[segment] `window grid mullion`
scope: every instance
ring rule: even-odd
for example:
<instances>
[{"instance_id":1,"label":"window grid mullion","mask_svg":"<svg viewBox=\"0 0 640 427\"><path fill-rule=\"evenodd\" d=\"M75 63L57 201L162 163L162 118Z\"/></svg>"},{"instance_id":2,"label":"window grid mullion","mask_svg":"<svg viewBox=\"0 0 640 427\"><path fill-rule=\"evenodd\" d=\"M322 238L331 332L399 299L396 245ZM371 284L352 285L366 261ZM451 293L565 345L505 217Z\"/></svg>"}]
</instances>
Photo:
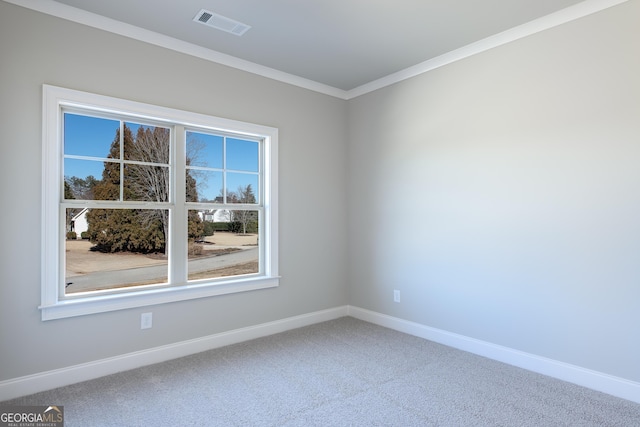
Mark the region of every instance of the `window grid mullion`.
<instances>
[{"instance_id":1,"label":"window grid mullion","mask_svg":"<svg viewBox=\"0 0 640 427\"><path fill-rule=\"evenodd\" d=\"M120 141L119 146L119 158L118 160L120 165L119 172L120 176L119 199L120 201L124 201L124 162L123 164L124 158L124 122L120 119L120 128L119 137Z\"/></svg>"},{"instance_id":2,"label":"window grid mullion","mask_svg":"<svg viewBox=\"0 0 640 427\"><path fill-rule=\"evenodd\" d=\"M188 212L186 204L186 133L184 126L177 125L173 127L172 143L173 149L172 158L174 163L172 183L173 207L170 211L169 244L168 248L169 270L169 284L174 285L187 282L187 265L188 241L183 237L188 235Z\"/></svg>"},{"instance_id":3,"label":"window grid mullion","mask_svg":"<svg viewBox=\"0 0 640 427\"><path fill-rule=\"evenodd\" d=\"M227 153L226 155L227 147L227 136L223 136L223 170L222 175L223 179L222 186L223 198L223 202L226 206L227 202L227 192L228 194L227 185Z\"/></svg>"}]
</instances>

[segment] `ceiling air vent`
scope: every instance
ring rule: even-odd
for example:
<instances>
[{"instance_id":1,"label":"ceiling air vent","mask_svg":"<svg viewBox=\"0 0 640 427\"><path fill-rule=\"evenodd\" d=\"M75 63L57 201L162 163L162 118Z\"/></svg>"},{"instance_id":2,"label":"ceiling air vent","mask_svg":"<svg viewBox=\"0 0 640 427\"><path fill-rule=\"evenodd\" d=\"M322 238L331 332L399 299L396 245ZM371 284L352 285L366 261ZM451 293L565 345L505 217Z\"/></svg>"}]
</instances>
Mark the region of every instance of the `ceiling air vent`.
<instances>
[{"instance_id":1,"label":"ceiling air vent","mask_svg":"<svg viewBox=\"0 0 640 427\"><path fill-rule=\"evenodd\" d=\"M230 33L239 36L241 36L252 27L250 26L215 13L203 9L194 17L193 21L201 23L216 29Z\"/></svg>"}]
</instances>

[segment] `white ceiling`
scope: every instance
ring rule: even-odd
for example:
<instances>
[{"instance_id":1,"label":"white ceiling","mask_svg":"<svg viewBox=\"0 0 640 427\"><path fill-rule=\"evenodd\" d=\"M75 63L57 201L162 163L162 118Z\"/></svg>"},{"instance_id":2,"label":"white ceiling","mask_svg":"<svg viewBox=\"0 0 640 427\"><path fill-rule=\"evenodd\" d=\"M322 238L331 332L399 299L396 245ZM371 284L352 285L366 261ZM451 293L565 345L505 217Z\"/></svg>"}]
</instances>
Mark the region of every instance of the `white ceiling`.
<instances>
[{"instance_id":1,"label":"white ceiling","mask_svg":"<svg viewBox=\"0 0 640 427\"><path fill-rule=\"evenodd\" d=\"M619 3L623 0L322 0L59 0L40 0L40 10L64 17L74 11L65 5L125 23L161 35L246 61L343 92L354 90L362 86L402 71L500 33L520 27L527 23L549 20L549 27ZM252 26L243 36L237 36L194 22L193 18L202 8ZM6 0L32 9L27 0ZM97 17L89 14L76 15L76 22L91 16L93 23Z\"/></svg>"}]
</instances>

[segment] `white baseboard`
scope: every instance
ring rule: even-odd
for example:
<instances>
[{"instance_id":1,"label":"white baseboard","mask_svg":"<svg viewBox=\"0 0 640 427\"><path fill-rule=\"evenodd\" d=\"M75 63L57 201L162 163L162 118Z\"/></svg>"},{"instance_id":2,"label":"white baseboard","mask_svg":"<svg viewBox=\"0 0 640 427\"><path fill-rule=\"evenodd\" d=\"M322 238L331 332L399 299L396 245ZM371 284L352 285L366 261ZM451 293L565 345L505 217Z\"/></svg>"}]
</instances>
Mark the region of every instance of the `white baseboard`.
<instances>
[{"instance_id":1,"label":"white baseboard","mask_svg":"<svg viewBox=\"0 0 640 427\"><path fill-rule=\"evenodd\" d=\"M343 306L279 320L190 340L77 365L3 381L0 382L0 401L7 400L112 374L185 356L253 339L275 334L289 330L343 317L348 315L348 306Z\"/></svg>"},{"instance_id":2,"label":"white baseboard","mask_svg":"<svg viewBox=\"0 0 640 427\"><path fill-rule=\"evenodd\" d=\"M112 374L189 355L326 321L348 316L466 351L552 377L635 402L640 404L640 383L505 347L360 308L351 306L344 306L315 312L172 344L109 358L4 381L0 381L0 401L7 400Z\"/></svg>"},{"instance_id":3,"label":"white baseboard","mask_svg":"<svg viewBox=\"0 0 640 427\"><path fill-rule=\"evenodd\" d=\"M416 323L356 307L348 306L348 312L349 316L372 323L462 350L505 363L615 396L635 402L640 404L640 383L632 381L562 362L479 340Z\"/></svg>"}]
</instances>

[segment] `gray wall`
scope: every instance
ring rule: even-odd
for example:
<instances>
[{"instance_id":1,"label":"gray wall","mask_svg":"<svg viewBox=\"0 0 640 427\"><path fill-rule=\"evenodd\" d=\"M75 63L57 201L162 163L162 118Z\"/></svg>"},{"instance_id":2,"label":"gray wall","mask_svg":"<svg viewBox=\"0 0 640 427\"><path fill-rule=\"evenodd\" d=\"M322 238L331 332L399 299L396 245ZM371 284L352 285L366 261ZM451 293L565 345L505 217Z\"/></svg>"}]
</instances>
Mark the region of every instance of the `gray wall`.
<instances>
[{"instance_id":1,"label":"gray wall","mask_svg":"<svg viewBox=\"0 0 640 427\"><path fill-rule=\"evenodd\" d=\"M640 322L640 224L640 56L639 1L633 1L472 57L347 102L339 100L0 2L0 118L3 134L0 150L1 237L4 250L0 260L0 381L324 309L349 304L640 382L640 342L635 331ZM40 300L41 85L45 83L272 126L280 128L280 268L283 278L279 288L152 307L155 327L140 332L138 315L147 308L42 322L37 307ZM402 303L392 303L393 288L402 291Z\"/></svg>"},{"instance_id":2,"label":"gray wall","mask_svg":"<svg viewBox=\"0 0 640 427\"><path fill-rule=\"evenodd\" d=\"M0 118L3 138L0 144L0 194L2 198L0 233L3 249L0 259L0 381L118 355L347 304L346 221L328 207L346 203L345 176L346 103L340 100L59 19L0 2ZM41 166L41 92L43 83L271 126L279 128L280 254L281 284L279 288L47 322L41 322L38 307L40 302ZM150 330L139 330L140 312L153 311L154 327Z\"/></svg>"},{"instance_id":3,"label":"gray wall","mask_svg":"<svg viewBox=\"0 0 640 427\"><path fill-rule=\"evenodd\" d=\"M640 1L629 2L466 59L349 102L350 304L355 306L640 382L640 183ZM402 303L393 303L393 289L401 289Z\"/></svg>"}]
</instances>

